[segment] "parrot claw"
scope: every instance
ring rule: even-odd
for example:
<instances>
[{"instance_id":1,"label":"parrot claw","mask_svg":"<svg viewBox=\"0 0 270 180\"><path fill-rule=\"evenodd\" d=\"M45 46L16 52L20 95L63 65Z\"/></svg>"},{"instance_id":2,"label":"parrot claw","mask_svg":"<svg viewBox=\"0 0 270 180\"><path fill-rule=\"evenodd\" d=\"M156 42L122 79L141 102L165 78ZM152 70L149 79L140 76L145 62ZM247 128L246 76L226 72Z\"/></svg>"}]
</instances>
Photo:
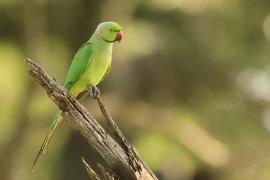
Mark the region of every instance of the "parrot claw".
<instances>
[{"instance_id":1,"label":"parrot claw","mask_svg":"<svg viewBox=\"0 0 270 180\"><path fill-rule=\"evenodd\" d=\"M96 99L96 98L100 96L100 91L97 87L93 85L89 85L88 88L90 96Z\"/></svg>"}]
</instances>

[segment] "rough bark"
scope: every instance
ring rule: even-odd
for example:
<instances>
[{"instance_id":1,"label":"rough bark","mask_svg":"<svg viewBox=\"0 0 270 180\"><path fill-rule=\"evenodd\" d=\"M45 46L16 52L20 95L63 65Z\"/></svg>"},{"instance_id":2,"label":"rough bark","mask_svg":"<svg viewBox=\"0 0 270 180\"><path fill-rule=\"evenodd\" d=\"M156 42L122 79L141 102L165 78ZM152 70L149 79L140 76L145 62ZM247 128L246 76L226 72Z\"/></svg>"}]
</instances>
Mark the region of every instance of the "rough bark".
<instances>
[{"instance_id":1,"label":"rough bark","mask_svg":"<svg viewBox=\"0 0 270 180\"><path fill-rule=\"evenodd\" d=\"M61 85L57 81L51 77L39 66L30 59L26 59L25 62L30 67L29 74L46 90L48 95L63 112L70 114L73 118L66 118L70 125L74 128L80 131L80 132L87 140L90 145L100 154L107 164L110 169L106 169L101 165L99 165L100 173L95 173L85 161L83 161L88 173L92 179L99 178L97 174L101 174L104 179L139 180L157 180L157 178L138 155L134 148L130 145L113 120L109 112L103 103L100 97L96 98L103 114L109 125L109 128L112 135L108 134L89 112Z\"/></svg>"}]
</instances>

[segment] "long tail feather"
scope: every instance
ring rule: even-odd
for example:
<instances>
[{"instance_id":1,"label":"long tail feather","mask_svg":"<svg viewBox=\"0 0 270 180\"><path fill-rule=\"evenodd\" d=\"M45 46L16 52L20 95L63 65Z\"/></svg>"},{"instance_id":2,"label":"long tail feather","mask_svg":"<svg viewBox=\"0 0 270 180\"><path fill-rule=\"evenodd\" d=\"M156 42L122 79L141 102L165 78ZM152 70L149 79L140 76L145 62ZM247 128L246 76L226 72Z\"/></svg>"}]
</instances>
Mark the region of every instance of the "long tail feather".
<instances>
[{"instance_id":1,"label":"long tail feather","mask_svg":"<svg viewBox=\"0 0 270 180\"><path fill-rule=\"evenodd\" d=\"M48 146L51 140L55 130L58 125L61 121L63 116L62 117L62 112L57 112L54 117L52 121L48 132L41 146L35 159L32 167L32 171L34 171L35 166L41 155L42 154L46 153L46 152L48 148Z\"/></svg>"}]
</instances>

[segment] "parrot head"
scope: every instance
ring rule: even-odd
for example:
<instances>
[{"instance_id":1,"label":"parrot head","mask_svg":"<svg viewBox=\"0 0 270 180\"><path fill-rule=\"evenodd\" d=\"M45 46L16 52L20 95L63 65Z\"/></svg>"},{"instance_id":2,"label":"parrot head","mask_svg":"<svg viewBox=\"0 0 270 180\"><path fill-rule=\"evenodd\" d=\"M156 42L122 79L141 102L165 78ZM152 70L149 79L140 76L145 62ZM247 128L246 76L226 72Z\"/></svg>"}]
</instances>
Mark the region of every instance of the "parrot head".
<instances>
[{"instance_id":1,"label":"parrot head","mask_svg":"<svg viewBox=\"0 0 270 180\"><path fill-rule=\"evenodd\" d=\"M118 44L122 39L123 35L121 26L118 23L110 21L109 22L105 22L101 23L97 26L97 32L102 39L107 42L112 43L118 41Z\"/></svg>"}]
</instances>

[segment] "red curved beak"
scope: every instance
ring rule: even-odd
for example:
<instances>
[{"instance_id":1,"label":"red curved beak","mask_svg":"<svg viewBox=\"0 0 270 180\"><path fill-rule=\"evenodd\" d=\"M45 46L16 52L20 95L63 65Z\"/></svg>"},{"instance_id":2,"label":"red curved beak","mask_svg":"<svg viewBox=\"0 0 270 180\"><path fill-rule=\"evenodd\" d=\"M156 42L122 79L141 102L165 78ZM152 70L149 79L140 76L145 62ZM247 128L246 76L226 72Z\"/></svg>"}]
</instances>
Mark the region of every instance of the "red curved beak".
<instances>
[{"instance_id":1,"label":"red curved beak","mask_svg":"<svg viewBox=\"0 0 270 180\"><path fill-rule=\"evenodd\" d=\"M119 44L121 40L122 40L123 36L123 35L122 31L121 31L117 33L116 39L118 42Z\"/></svg>"}]
</instances>

